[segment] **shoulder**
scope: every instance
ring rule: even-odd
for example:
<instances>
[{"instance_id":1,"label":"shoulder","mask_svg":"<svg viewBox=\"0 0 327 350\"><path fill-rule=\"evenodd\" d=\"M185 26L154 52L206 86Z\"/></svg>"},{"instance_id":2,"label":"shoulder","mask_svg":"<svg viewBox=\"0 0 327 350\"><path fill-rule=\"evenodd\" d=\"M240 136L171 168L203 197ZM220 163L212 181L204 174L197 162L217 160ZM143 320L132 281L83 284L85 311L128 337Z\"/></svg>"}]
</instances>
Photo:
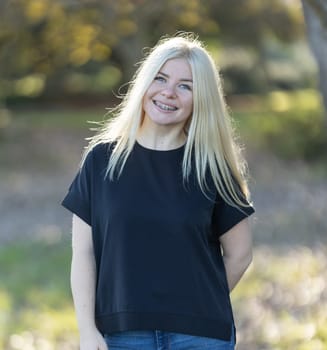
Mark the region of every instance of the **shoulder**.
<instances>
[{"instance_id":1,"label":"shoulder","mask_svg":"<svg viewBox=\"0 0 327 350\"><path fill-rule=\"evenodd\" d=\"M112 152L114 145L111 143L98 143L88 150L85 159L91 159L94 161L108 161Z\"/></svg>"},{"instance_id":2,"label":"shoulder","mask_svg":"<svg viewBox=\"0 0 327 350\"><path fill-rule=\"evenodd\" d=\"M97 156L102 155L107 155L111 153L114 147L114 143L111 143L107 142L105 143L99 143L92 147L90 151L91 152L95 155Z\"/></svg>"},{"instance_id":3,"label":"shoulder","mask_svg":"<svg viewBox=\"0 0 327 350\"><path fill-rule=\"evenodd\" d=\"M111 153L113 148L111 143L99 143L88 149L84 154L81 164L81 168L86 170L87 171L91 172L95 171L96 172L103 171L103 169L106 169L110 158Z\"/></svg>"}]
</instances>

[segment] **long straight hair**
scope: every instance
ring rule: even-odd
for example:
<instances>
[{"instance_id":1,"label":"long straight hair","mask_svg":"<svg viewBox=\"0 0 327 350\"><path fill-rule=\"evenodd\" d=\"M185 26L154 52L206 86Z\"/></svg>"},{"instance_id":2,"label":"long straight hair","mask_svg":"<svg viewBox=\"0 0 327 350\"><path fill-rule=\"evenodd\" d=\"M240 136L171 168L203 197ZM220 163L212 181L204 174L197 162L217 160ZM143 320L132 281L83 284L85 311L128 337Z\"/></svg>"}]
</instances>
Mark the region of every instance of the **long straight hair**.
<instances>
[{"instance_id":1,"label":"long straight hair","mask_svg":"<svg viewBox=\"0 0 327 350\"><path fill-rule=\"evenodd\" d=\"M236 207L247 207L249 202L249 193L246 178L246 163L240 152L240 148L236 141L231 121L225 102L219 73L212 58L201 42L193 36L188 34L179 34L178 36L162 39L147 55L138 68L121 103L117 107L110 110L110 118L99 129L97 134L92 137L84 155L84 159L89 151L96 145L102 143L110 143L114 145L108 165L107 174L111 180L120 175L129 156L135 144L137 133L142 122L143 114L142 101L147 90L162 66L170 59L181 58L186 59L191 68L193 83L193 112L186 127L187 137L182 165L183 177L186 181L191 173L192 164L194 164L196 176L201 190L205 193L207 188L206 177L209 172L220 196L228 203Z\"/></svg>"}]
</instances>

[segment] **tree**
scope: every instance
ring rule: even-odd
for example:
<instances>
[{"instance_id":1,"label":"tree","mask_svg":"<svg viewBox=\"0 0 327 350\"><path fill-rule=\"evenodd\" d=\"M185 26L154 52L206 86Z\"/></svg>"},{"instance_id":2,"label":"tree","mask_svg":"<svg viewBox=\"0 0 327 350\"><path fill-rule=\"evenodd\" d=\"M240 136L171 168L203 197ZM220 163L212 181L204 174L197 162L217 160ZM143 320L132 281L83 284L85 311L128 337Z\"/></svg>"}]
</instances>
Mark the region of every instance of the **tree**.
<instances>
[{"instance_id":1,"label":"tree","mask_svg":"<svg viewBox=\"0 0 327 350\"><path fill-rule=\"evenodd\" d=\"M258 64L252 64L252 56L258 57L261 69L267 57L267 43L273 38L285 42L289 42L302 35L303 19L301 10L297 11L284 0L272 0L268 3L256 0L241 1L237 0L168 0L164 1L140 0L2 0L0 6L0 96L3 92L3 100L7 96L63 96L67 94L101 93L106 95L112 88L129 81L135 69L135 64L142 56L142 49L146 46L151 47L163 34L171 35L180 30L196 32L203 39L216 47L240 46L251 53L251 70L244 68L244 76L256 79L258 75ZM246 89L250 84L240 83ZM236 74L233 66L230 72Z\"/></svg>"},{"instance_id":2,"label":"tree","mask_svg":"<svg viewBox=\"0 0 327 350\"><path fill-rule=\"evenodd\" d=\"M327 128L327 2L324 0L302 0L303 11L306 23L309 42L314 56L317 62L319 70L319 85L322 96L325 109L325 123Z\"/></svg>"}]
</instances>

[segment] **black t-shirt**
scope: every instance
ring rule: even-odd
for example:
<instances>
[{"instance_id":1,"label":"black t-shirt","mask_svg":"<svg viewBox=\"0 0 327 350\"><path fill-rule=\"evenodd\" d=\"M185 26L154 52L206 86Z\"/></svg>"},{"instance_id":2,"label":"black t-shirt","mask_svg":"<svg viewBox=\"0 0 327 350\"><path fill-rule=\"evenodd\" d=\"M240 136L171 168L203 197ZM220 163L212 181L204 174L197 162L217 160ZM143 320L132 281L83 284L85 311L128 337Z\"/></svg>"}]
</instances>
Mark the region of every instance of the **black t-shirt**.
<instances>
[{"instance_id":1,"label":"black t-shirt","mask_svg":"<svg viewBox=\"0 0 327 350\"><path fill-rule=\"evenodd\" d=\"M98 328L103 333L131 330L162 330L230 340L233 323L233 318L226 275L220 248L219 237L243 219L254 212L253 208L246 208L241 211L225 203L218 195L211 180L207 180L209 188L205 196L201 191L194 174L185 183L182 176L182 163L184 147L168 151L148 150L136 142L119 178L112 181L105 175L110 153L110 144L98 145L90 152L72 184L62 204L92 227L93 240L97 271L95 317Z\"/></svg>"}]
</instances>

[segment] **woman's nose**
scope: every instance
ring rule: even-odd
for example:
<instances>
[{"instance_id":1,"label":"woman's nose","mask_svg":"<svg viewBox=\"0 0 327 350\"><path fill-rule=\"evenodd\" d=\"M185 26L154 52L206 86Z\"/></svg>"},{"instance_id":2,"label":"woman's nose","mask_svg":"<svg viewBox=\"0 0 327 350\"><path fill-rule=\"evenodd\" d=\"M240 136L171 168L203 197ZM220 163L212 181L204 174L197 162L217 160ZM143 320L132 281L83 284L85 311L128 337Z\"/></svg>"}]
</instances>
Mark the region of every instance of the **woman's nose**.
<instances>
[{"instance_id":1,"label":"woman's nose","mask_svg":"<svg viewBox=\"0 0 327 350\"><path fill-rule=\"evenodd\" d=\"M161 93L164 97L169 98L175 98L176 96L175 88L172 86L166 86L162 91Z\"/></svg>"}]
</instances>

